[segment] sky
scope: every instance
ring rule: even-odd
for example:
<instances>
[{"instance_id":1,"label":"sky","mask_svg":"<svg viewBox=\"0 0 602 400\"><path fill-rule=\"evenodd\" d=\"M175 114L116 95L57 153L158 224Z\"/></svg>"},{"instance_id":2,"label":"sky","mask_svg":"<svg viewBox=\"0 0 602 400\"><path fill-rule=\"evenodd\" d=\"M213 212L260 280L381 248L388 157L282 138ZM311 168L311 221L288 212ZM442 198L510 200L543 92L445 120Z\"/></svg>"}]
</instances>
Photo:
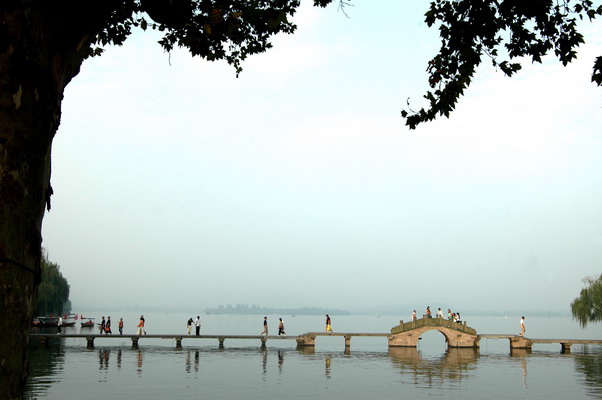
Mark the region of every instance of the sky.
<instances>
[{"instance_id":1,"label":"sky","mask_svg":"<svg viewBox=\"0 0 602 400\"><path fill-rule=\"evenodd\" d=\"M58 263L71 288L73 311L93 309L149 310L153 308L196 310L230 304L252 304L276 308L319 307L362 311L423 309L427 305L474 312L539 311L570 313L570 304L583 286L582 278L602 273L602 90L589 81L595 56L602 55L602 23L582 25L587 44L580 48L578 61L565 68L551 57L534 66L527 60L522 71L511 79L484 63L453 114L409 131L399 113L404 108L420 109L427 86L426 65L439 49L438 31L423 24L427 2L388 0L354 1L346 16L335 5L316 10L305 0L296 17L297 33L275 37L272 50L245 60L240 77L227 63L196 59L180 48L167 55L156 42L161 36L152 32L135 32L122 47L108 47L102 56L87 60L64 94L61 122L52 149L52 208L43 221L43 245L51 261Z\"/></svg>"}]
</instances>

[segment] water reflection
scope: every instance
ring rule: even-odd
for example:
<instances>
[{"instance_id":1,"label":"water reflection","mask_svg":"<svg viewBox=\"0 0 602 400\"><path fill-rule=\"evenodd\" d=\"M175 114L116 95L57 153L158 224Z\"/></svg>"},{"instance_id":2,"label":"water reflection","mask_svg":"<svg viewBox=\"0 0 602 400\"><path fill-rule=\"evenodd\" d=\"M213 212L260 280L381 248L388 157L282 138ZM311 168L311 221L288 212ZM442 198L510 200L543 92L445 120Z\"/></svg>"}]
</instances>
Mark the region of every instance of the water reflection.
<instances>
[{"instance_id":1,"label":"water reflection","mask_svg":"<svg viewBox=\"0 0 602 400\"><path fill-rule=\"evenodd\" d=\"M267 371L267 359L268 353L267 349L268 348L262 347L260 351L262 355L262 378L265 383Z\"/></svg>"},{"instance_id":2,"label":"water reflection","mask_svg":"<svg viewBox=\"0 0 602 400\"><path fill-rule=\"evenodd\" d=\"M281 375L283 371L284 361L284 351L280 350L278 350L278 366L279 374Z\"/></svg>"},{"instance_id":3,"label":"water reflection","mask_svg":"<svg viewBox=\"0 0 602 400\"><path fill-rule=\"evenodd\" d=\"M98 354L100 365L100 370L108 370L109 364L109 362L110 350L98 350Z\"/></svg>"},{"instance_id":4,"label":"water reflection","mask_svg":"<svg viewBox=\"0 0 602 400\"><path fill-rule=\"evenodd\" d=\"M602 347L596 346L583 346L583 351L580 353L574 353L575 365L575 369L583 378L588 394L592 395L598 398L602 397Z\"/></svg>"},{"instance_id":5,"label":"water reflection","mask_svg":"<svg viewBox=\"0 0 602 400\"><path fill-rule=\"evenodd\" d=\"M533 352L528 349L511 349L511 357L520 359L521 368L522 376L522 383L524 388L528 390L527 371L527 356Z\"/></svg>"},{"instance_id":6,"label":"water reflection","mask_svg":"<svg viewBox=\"0 0 602 400\"><path fill-rule=\"evenodd\" d=\"M432 358L422 358L419 352L416 348L408 347L400 347L398 348L390 348L388 353L393 365L401 370L402 379L407 379L411 378L413 384L420 386L434 387L435 386L443 386L450 381L459 381L469 377L476 366L479 355L478 349L468 348L451 348L447 350L445 354L440 357Z\"/></svg>"},{"instance_id":7,"label":"water reflection","mask_svg":"<svg viewBox=\"0 0 602 400\"><path fill-rule=\"evenodd\" d=\"M65 352L62 345L57 345L41 350L28 352L29 375L27 380L25 392L27 398L36 399L43 396L52 386L60 381L59 377L64 368L65 356Z\"/></svg>"},{"instance_id":8,"label":"water reflection","mask_svg":"<svg viewBox=\"0 0 602 400\"><path fill-rule=\"evenodd\" d=\"M332 378L331 377L331 360L332 356L329 354L328 353L325 357L325 377L328 379Z\"/></svg>"},{"instance_id":9,"label":"water reflection","mask_svg":"<svg viewBox=\"0 0 602 400\"><path fill-rule=\"evenodd\" d=\"M186 352L185 363L185 370L187 373L191 373L192 369L192 365L191 356L192 352L193 351L189 350ZM200 355L198 350L194 351L194 371L197 372L199 371L199 365Z\"/></svg>"},{"instance_id":10,"label":"water reflection","mask_svg":"<svg viewBox=\"0 0 602 400\"><path fill-rule=\"evenodd\" d=\"M137 350L137 372L138 376L141 376L142 374L143 358L143 354L142 350Z\"/></svg>"}]
</instances>

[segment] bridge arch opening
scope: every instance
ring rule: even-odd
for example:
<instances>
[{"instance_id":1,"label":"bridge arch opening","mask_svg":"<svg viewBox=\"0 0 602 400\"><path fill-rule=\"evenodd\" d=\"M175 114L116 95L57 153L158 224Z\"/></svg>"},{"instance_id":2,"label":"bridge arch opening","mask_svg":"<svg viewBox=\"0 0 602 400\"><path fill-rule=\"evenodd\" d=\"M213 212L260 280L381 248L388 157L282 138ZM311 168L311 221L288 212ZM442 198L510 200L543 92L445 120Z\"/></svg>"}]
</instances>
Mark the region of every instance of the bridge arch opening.
<instances>
[{"instance_id":1,"label":"bridge arch opening","mask_svg":"<svg viewBox=\"0 0 602 400\"><path fill-rule=\"evenodd\" d=\"M439 355L445 353L447 349L447 339L446 335L442 332L433 328L432 330L428 330L422 333L418 341L418 347L420 351L423 355Z\"/></svg>"}]
</instances>

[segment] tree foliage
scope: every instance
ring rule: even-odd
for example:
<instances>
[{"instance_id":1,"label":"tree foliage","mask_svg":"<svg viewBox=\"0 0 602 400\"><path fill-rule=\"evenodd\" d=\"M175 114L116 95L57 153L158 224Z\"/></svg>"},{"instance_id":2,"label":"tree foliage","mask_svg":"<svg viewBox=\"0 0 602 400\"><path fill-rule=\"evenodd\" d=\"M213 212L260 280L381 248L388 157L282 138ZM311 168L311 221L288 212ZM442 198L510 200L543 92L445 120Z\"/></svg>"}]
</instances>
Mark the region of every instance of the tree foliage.
<instances>
[{"instance_id":1,"label":"tree foliage","mask_svg":"<svg viewBox=\"0 0 602 400\"><path fill-rule=\"evenodd\" d=\"M131 0L125 1L111 13L111 18L96 37L94 43L98 46L90 48L90 55L99 55L102 51L102 46L109 44L122 44L129 35L133 27L139 27L144 30L154 29L165 33L159 43L167 51L171 51L175 46L186 47L193 56L199 56L210 61L225 60L235 67L237 74L241 72L241 62L250 55L263 52L271 47L270 37L278 33L293 33L297 26L288 19L293 16L300 5L300 0ZM335 0L314 0L314 5L324 7ZM341 8L348 4L345 0L339 0Z\"/></svg>"},{"instance_id":2,"label":"tree foliage","mask_svg":"<svg viewBox=\"0 0 602 400\"><path fill-rule=\"evenodd\" d=\"M590 322L595 322L602 321L602 275L596 279L592 277L588 277L583 280L585 286L581 291L579 297L575 298L571 304L571 310L574 319L578 320L581 326L584 327Z\"/></svg>"},{"instance_id":3,"label":"tree foliage","mask_svg":"<svg viewBox=\"0 0 602 400\"><path fill-rule=\"evenodd\" d=\"M577 57L577 47L584 42L583 36L577 29L577 21L582 20L592 20L602 14L602 5L596 5L589 0L433 0L425 16L428 26L438 25L441 44L439 52L428 64L429 85L433 89L424 95L429 105L416 112L404 110L401 113L410 129L415 129L418 124L435 119L438 115L449 117L463 92L471 83L474 73L484 58L489 59L494 67L499 68L506 76L511 76L522 68L516 58L526 57L540 64L543 56L552 52L565 66ZM598 85L602 85L602 55L595 60L591 79Z\"/></svg>"},{"instance_id":4,"label":"tree foliage","mask_svg":"<svg viewBox=\"0 0 602 400\"><path fill-rule=\"evenodd\" d=\"M60 271L60 266L56 263L50 261L45 253L43 253L41 264L41 282L38 288L37 297L34 311L35 315L47 315L52 314L59 315L63 313L63 306L68 302L70 287L67 280Z\"/></svg>"}]
</instances>

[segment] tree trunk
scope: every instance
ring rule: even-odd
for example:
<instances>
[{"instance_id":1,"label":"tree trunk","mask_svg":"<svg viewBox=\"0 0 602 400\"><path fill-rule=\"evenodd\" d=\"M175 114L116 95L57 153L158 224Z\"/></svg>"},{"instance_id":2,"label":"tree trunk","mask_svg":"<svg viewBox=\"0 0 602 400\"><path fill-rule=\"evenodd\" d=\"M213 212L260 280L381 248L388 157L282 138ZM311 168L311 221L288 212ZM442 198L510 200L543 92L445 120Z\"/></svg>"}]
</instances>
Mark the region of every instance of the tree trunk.
<instances>
[{"instance_id":1,"label":"tree trunk","mask_svg":"<svg viewBox=\"0 0 602 400\"><path fill-rule=\"evenodd\" d=\"M27 372L27 346L36 292L41 276L41 227L45 209L50 209L51 186L50 177L51 143L60 123L60 108L65 86L79 71L80 65L89 53L91 38L95 38L94 25L101 26L103 16L97 14L92 18L88 18L93 10L92 1L69 1L53 2L45 0L2 0L0 5L0 330L2 337L0 341L0 398L5 399L22 399Z\"/></svg>"}]
</instances>

